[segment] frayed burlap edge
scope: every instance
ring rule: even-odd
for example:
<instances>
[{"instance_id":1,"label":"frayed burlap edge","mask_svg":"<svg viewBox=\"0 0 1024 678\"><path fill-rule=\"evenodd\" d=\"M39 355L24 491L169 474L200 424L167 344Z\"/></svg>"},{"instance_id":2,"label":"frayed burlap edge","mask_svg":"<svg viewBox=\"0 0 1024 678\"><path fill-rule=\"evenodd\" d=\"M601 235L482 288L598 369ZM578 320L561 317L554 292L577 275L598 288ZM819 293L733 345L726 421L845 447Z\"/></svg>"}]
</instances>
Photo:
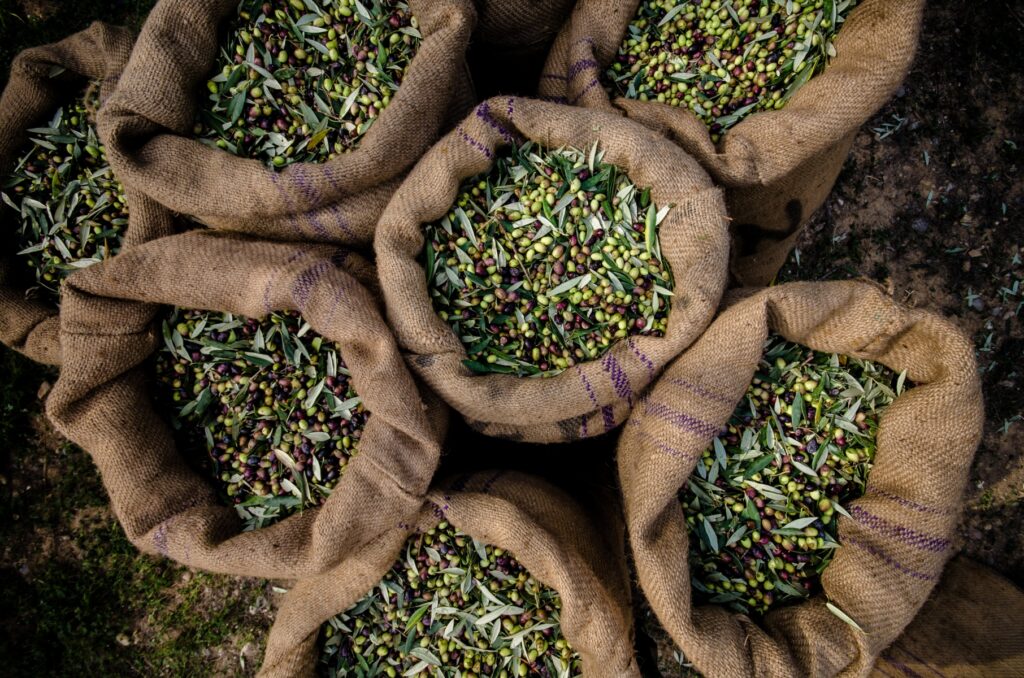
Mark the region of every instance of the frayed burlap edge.
<instances>
[{"instance_id":1,"label":"frayed burlap edge","mask_svg":"<svg viewBox=\"0 0 1024 678\"><path fill-rule=\"evenodd\" d=\"M383 215L374 244L389 319L414 371L479 430L528 441L551 442L590 437L611 430L621 423L640 393L654 378L661 367L698 337L716 309L725 283L729 245L721 193L691 158L658 135L620 116L520 98L498 97L483 103L429 152L408 177ZM660 228L661 251L675 274L675 292L665 337L634 337L616 343L603 358L577 365L554 377L541 379L499 375L476 375L463 365L467 352L448 325L436 315L429 297L425 274L418 258L424 246L423 226L448 212L462 181L492 167L496 149L526 137L551 148L570 146L585 149L598 142L608 161L625 169L638 186L650 187L657 205L676 205Z\"/></svg>"},{"instance_id":2,"label":"frayed burlap edge","mask_svg":"<svg viewBox=\"0 0 1024 678\"><path fill-rule=\"evenodd\" d=\"M622 524L598 526L570 497L542 481L517 473L496 470L446 482L430 493L418 516L395 524L391 531L330 573L299 583L288 593L270 635L261 677L286 678L311 675L318 660L318 635L323 622L359 601L375 585L399 556L406 540L412 533L426 531L444 519L476 539L502 548L513 554L536 579L559 592L562 599L561 627L566 639L583 658L583 675L613 678L639 675L633 652L633 624L627 573L622 552Z\"/></svg>"},{"instance_id":3,"label":"frayed burlap edge","mask_svg":"<svg viewBox=\"0 0 1024 678\"><path fill-rule=\"evenodd\" d=\"M367 244L372 238L375 223L402 176L440 134L449 117L473 98L463 55L476 17L471 0L409 0L424 39L398 92L362 140L359 148L322 164L296 163L279 172L268 168L260 160L241 158L207 146L192 136L199 90L207 78L217 53L221 22L237 8L237 0L162 0L151 12L116 92L100 116L101 128L108 139L111 161L126 185L133 186L175 211L193 217L212 228L243 232L270 239L328 242L349 245Z\"/></svg>"},{"instance_id":4,"label":"frayed burlap edge","mask_svg":"<svg viewBox=\"0 0 1024 678\"><path fill-rule=\"evenodd\" d=\"M961 497L983 424L983 404L971 341L952 323L930 312L902 307L875 285L866 282L793 283L749 294L723 312L696 344L674 362L631 416L619 443L618 460L630 539L640 585L662 625L694 665L707 676L866 675L877 655L899 635L925 601L952 553L951 542L961 509ZM805 603L770 612L761 625L718 606L692 606L688 559L688 535L678 493L713 437L718 434L749 385L769 331L815 349L876 361L898 372L906 371L911 387L884 412L879 430L877 458L864 496L846 507L854 519L840 517L839 540L843 545L822 578L824 593ZM866 634L853 629L825 608L829 600L860 624Z\"/></svg>"},{"instance_id":5,"label":"frayed burlap edge","mask_svg":"<svg viewBox=\"0 0 1024 678\"><path fill-rule=\"evenodd\" d=\"M862 0L836 38L837 56L824 72L803 86L782 110L751 115L730 130L716 147L706 126L692 112L660 103L610 97L600 78L615 56L640 0L580 0L551 50L539 87L540 96L549 100L620 113L662 132L694 157L726 191L726 200L733 223L733 259L730 267L735 280L742 285L767 285L783 264L799 232L827 197L842 167L857 130L892 96L906 75L915 56L925 4L924 0Z\"/></svg>"},{"instance_id":6,"label":"frayed burlap edge","mask_svg":"<svg viewBox=\"0 0 1024 678\"><path fill-rule=\"evenodd\" d=\"M80 90L93 80L101 81L101 97L107 97L114 89L132 48L133 35L126 29L96 22L87 29L56 43L23 51L13 61L9 81L0 100L0 170L9 171L17 157L28 144L27 129L42 124L51 117L56 109L67 101L71 92ZM55 365L60 363L58 308L51 303L29 296L29 290L17 282L23 266L15 256L5 256L0 261L0 342L38 362ZM2 218L4 222L13 221L13 213L4 206Z\"/></svg>"},{"instance_id":7,"label":"frayed burlap edge","mask_svg":"<svg viewBox=\"0 0 1024 678\"><path fill-rule=\"evenodd\" d=\"M230 574L276 578L298 578L322 573L391 526L394 520L418 511L438 463L447 420L445 407L421 391L408 372L379 310L375 296L357 280L372 282L373 269L358 256L330 246L251 241L240 236L196 231L141 245L68 279L60 327L65 366L47 402L47 412L59 431L84 448L98 465L114 511L131 541L146 553L164 555L191 567ZM245 533L235 510L221 503L211 483L194 471L176 447L170 428L151 401L151 357L161 342L157 314L161 304L226 311L257 318L275 310L298 310L320 335L338 342L356 388L371 414L358 450L324 506L303 511L264 529Z\"/></svg>"}]
</instances>

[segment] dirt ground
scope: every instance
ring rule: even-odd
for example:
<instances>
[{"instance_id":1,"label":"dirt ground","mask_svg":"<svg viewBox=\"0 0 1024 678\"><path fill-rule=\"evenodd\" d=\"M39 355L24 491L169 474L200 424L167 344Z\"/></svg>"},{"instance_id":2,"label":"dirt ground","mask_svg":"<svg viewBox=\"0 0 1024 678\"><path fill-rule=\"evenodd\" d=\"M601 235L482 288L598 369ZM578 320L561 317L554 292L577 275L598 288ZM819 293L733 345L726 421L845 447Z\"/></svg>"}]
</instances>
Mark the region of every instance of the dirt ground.
<instances>
[{"instance_id":1,"label":"dirt ground","mask_svg":"<svg viewBox=\"0 0 1024 678\"><path fill-rule=\"evenodd\" d=\"M829 201L802 238L782 277L787 280L866 277L891 285L899 300L950 315L975 341L986 402L986 431L973 468L961 534L963 552L1004 572L1020 584L1024 579L1024 458L1022 454L1024 402L1024 331L1021 312L1024 307L1024 103L1024 71L1017 56L1024 43L1024 5L1007 1L972 3L948 0L929 4L919 57L909 78L894 100L865 127Z\"/></svg>"},{"instance_id":2,"label":"dirt ground","mask_svg":"<svg viewBox=\"0 0 1024 678\"><path fill-rule=\"evenodd\" d=\"M1024 326L1024 180L1022 176L1024 137L1024 69L1018 56L1024 44L1024 6L1014 0L934 0L929 4L919 58L899 94L864 127L830 199L805 233L779 280L820 280L865 277L888 284L904 303L945 312L975 339L986 400L986 431L972 471L958 543L964 553L1024 585ZM41 399L55 376L0 348L0 657L7 675L251 675L258 666L277 595L272 583L201 574L137 553L126 540L106 502L100 480L87 456L59 438L39 415ZM59 38L98 17L139 25L152 1L106 0L72 3L0 0L0 32L13 38L0 41L0 78L18 48ZM669 644L640 636L639 647L649 674L682 675ZM553 457L554 452L497 444L488 449L526 469ZM464 468L480 448L472 433L457 425L448 464ZM593 465L594 451L576 446L564 454L581 468ZM514 84L486 86L486 91L516 91L527 78L520 72ZM606 469L614 439L600 442ZM478 64L476 74L501 72Z\"/></svg>"}]
</instances>

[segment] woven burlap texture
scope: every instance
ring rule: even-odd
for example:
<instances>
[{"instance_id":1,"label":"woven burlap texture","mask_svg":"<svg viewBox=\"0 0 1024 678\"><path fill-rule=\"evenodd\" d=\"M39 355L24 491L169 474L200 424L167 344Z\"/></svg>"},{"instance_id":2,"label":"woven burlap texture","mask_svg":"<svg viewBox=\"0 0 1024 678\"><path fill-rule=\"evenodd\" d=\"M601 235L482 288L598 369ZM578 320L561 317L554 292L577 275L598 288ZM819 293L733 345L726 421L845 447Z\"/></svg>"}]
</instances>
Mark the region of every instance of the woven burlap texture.
<instances>
[{"instance_id":1,"label":"woven burlap texture","mask_svg":"<svg viewBox=\"0 0 1024 678\"><path fill-rule=\"evenodd\" d=\"M575 4L575 0L475 0L479 19L474 38L487 49L497 49L512 55L531 54L547 48L561 29Z\"/></svg>"},{"instance_id":2,"label":"woven burlap texture","mask_svg":"<svg viewBox=\"0 0 1024 678\"><path fill-rule=\"evenodd\" d=\"M660 131L694 157L726 191L726 200L733 223L732 276L740 285L761 286L771 281L784 263L800 232L828 195L844 163L858 129L885 104L903 81L916 53L925 0L861 0L839 32L835 45L838 52L825 71L803 86L781 110L750 115L725 134L719 145L713 143L706 125L687 108L675 108L667 104L610 97L601 78L613 59L641 0L580 0L551 50L538 90L542 97L581 106L617 112Z\"/></svg>"},{"instance_id":3,"label":"woven burlap texture","mask_svg":"<svg viewBox=\"0 0 1024 678\"><path fill-rule=\"evenodd\" d=\"M701 335L717 307L727 279L728 237L722 194L693 160L659 135L620 116L526 99L499 97L483 103L423 158L400 188L378 226L375 248L389 320L412 367L443 399L464 415L471 425L489 435L539 442L556 442L603 434L625 420L636 398L663 366ZM423 226L447 214L463 180L490 169L498 148L529 138L551 149L567 146L585 150L597 142L607 161L624 169L637 186L649 187L655 204L675 205L659 228L661 250L674 275L675 289L665 337L635 337L618 342L603 358L577 365L554 377L540 379L501 375L474 375L463 363L468 354L457 336L435 312L429 297L425 272L418 260L424 247Z\"/></svg>"},{"instance_id":4,"label":"woven burlap texture","mask_svg":"<svg viewBox=\"0 0 1024 678\"><path fill-rule=\"evenodd\" d=\"M96 22L87 29L56 43L23 51L13 61L9 81L0 100L0 171L10 171L19 156L30 144L27 129L44 125L60 107L95 81L100 81L100 100L110 96L132 49L133 35L126 29ZM0 342L41 363L60 364L58 309L56 305L28 294L30 270L14 256L0 257ZM168 222L161 220L133 220L126 236L126 245L146 240L161 234ZM16 214L5 207L0 218L10 254L14 254L14 233L18 227ZM149 209L130 200L129 213Z\"/></svg>"},{"instance_id":5,"label":"woven burlap texture","mask_svg":"<svg viewBox=\"0 0 1024 678\"><path fill-rule=\"evenodd\" d=\"M378 309L376 296L358 281L372 281L373 270L363 259L333 246L250 241L243 236L200 230L148 243L68 278L61 318L61 338L65 359L61 374L47 402L47 412L59 431L86 450L99 468L113 508L129 539L144 552L163 555L192 567L215 572L272 578L298 578L321 573L372 540L402 516L418 511L438 463L447 417L444 407L421 396ZM152 399L152 355L160 346L160 304L228 312L258 318L273 311L298 310L320 335L337 343L370 416L356 453L324 506L303 511L266 528L245 533L236 511L221 502L211 483L194 471Z\"/></svg>"},{"instance_id":6,"label":"woven burlap texture","mask_svg":"<svg viewBox=\"0 0 1024 678\"><path fill-rule=\"evenodd\" d=\"M174 210L193 217L215 229L241 231L272 239L312 241L354 245L370 243L376 221L406 171L440 135L454 108L463 112L472 95L463 56L476 17L471 0L410 0L409 4L418 20L423 40L396 95L354 150L322 164L296 163L279 172L268 168L259 160L242 158L203 144L192 135L197 108L218 52L222 25L238 8L238 0L161 0L148 17L116 93L99 115L112 163L122 180Z\"/></svg>"},{"instance_id":7,"label":"woven burlap texture","mask_svg":"<svg viewBox=\"0 0 1024 678\"><path fill-rule=\"evenodd\" d=\"M896 639L926 600L952 553L951 543L961 510L961 497L982 430L983 405L972 343L954 324L932 313L903 307L876 286L866 282L792 283L754 293L726 309L694 346L673 362L625 426L617 452L629 534L639 583L659 620L687 657L706 676L866 675L880 652ZM713 437L719 433L749 386L769 332L819 350L875 361L906 375L911 386L883 412L877 438L877 454L865 495L846 506L853 518L839 518L839 551L822 576L823 592L807 602L768 613L761 624L717 605L692 606L686 522L678 494ZM865 632L855 630L825 608L829 600L858 623Z\"/></svg>"},{"instance_id":8,"label":"woven burlap texture","mask_svg":"<svg viewBox=\"0 0 1024 678\"><path fill-rule=\"evenodd\" d=\"M558 592L562 601L561 630L572 648L582 656L583 675L599 678L640 677L633 654L633 624L628 578L623 551L624 530L620 522L602 525L564 493L538 479L514 472L494 471L464 477L443 484L429 494L418 516L393 525L393 529L330 573L298 583L287 595L269 637L261 678L293 678L313 675L319 652L318 639L320 628L328 619L354 605L372 589L400 556L405 540L414 532L428 530L444 519L473 538L509 551L537 580Z\"/></svg>"},{"instance_id":9,"label":"woven burlap texture","mask_svg":"<svg viewBox=\"0 0 1024 678\"><path fill-rule=\"evenodd\" d=\"M960 556L950 563L934 593L913 622L896 642L886 650L876 663L870 678L891 678L895 676L954 676L958 678L988 678L992 676L1024 676L1024 635L1021 631L1021 623L1024 619L1024 591L989 569Z\"/></svg>"}]
</instances>

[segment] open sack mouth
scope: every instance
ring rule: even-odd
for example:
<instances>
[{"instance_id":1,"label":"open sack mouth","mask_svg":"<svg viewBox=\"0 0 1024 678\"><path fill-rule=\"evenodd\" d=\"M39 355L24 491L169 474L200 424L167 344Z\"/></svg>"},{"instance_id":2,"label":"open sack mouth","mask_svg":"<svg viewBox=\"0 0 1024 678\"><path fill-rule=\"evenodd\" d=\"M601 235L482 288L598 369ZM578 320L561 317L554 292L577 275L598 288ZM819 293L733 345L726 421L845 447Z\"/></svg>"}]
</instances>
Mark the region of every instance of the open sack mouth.
<instances>
[{"instance_id":1,"label":"open sack mouth","mask_svg":"<svg viewBox=\"0 0 1024 678\"><path fill-rule=\"evenodd\" d=\"M1011 239L999 259L985 259L1000 225L1012 222L1015 144L996 133L999 159L980 186L961 179L985 163L941 153L953 89L930 89L949 44L933 42L873 137L864 130L909 74L925 16L925 0L146 0L153 8L138 34L101 24L17 56L0 107L0 343L56 367L43 386L1 385L0 426L13 464L0 463L0 494L11 494L10 587L15 645L46 631L53 658L28 641L29 661L44 672L81 671L234 671L235 654L200 649L212 624L240 648L241 672L276 678L316 675L403 678L633 678L664 675L866 675L876 666L921 672L908 658L929 642L905 642L922 613L942 601L949 629L926 628L950 647L1005 645L992 667L1016 651L975 609L1001 587L977 596L952 558L1013 539L982 525L1003 506L1005 485L971 489L986 416L1012 442L1012 342L1023 266ZM932 294L943 270L967 291L961 327L894 289ZM957 40L975 39L1005 32L988 9L939 8L930 25L958 26ZM223 608L274 622L264 639L192 602L200 586ZM995 104L960 116L1006 127ZM975 79L971 101L997 100L988 81ZM84 631L48 617L78 611ZM947 576L962 606L935 593ZM824 280L873 272L893 281ZM25 402L37 402L53 428L39 425ZM79 455L95 473L79 492ZM25 35L42 35L47 17L24 23ZM52 15L78 18L95 0ZM982 380L1001 401L985 409ZM92 608L97 588L110 588L109 600ZM251 588L219 577L259 579ZM75 651L84 637L97 655Z\"/></svg>"},{"instance_id":2,"label":"open sack mouth","mask_svg":"<svg viewBox=\"0 0 1024 678\"><path fill-rule=\"evenodd\" d=\"M483 676L580 676L581 660L562 636L560 628L561 599L555 591L537 582L512 554L462 533L445 521L409 539L400 558L376 587L355 605L323 625L320 673L329 676L346 676L360 669L381 675L455 675L460 671Z\"/></svg>"},{"instance_id":3,"label":"open sack mouth","mask_svg":"<svg viewBox=\"0 0 1024 678\"><path fill-rule=\"evenodd\" d=\"M162 322L163 345L155 360L156 401L170 408L170 422L189 455L201 460L227 500L237 508L250 530L265 526L297 510L323 504L358 450L358 444L370 414L355 390L337 345L319 336L297 312L275 313L261 319L175 308Z\"/></svg>"},{"instance_id":4,"label":"open sack mouth","mask_svg":"<svg viewBox=\"0 0 1024 678\"><path fill-rule=\"evenodd\" d=\"M194 132L202 141L240 156L258 158L270 167L281 168L295 162L323 162L357 147L363 136L395 96L422 39L417 20L408 4L394 0L380 0L363 4L330 0L319 4L282 3L278 5L254 0L241 3L218 54L217 66L207 84L210 96L202 101Z\"/></svg>"},{"instance_id":5,"label":"open sack mouth","mask_svg":"<svg viewBox=\"0 0 1024 678\"><path fill-rule=\"evenodd\" d=\"M465 365L478 374L496 373L523 376L553 376L576 364L600 359L612 344L628 336L664 336L674 280L661 252L657 229L672 207L654 205L649 190L635 186L623 170L605 161L597 143L588 152L569 148L550 151L529 142L505 147L490 171L464 182L452 210L439 221L426 226L427 243L423 257L432 304L467 349Z\"/></svg>"}]
</instances>

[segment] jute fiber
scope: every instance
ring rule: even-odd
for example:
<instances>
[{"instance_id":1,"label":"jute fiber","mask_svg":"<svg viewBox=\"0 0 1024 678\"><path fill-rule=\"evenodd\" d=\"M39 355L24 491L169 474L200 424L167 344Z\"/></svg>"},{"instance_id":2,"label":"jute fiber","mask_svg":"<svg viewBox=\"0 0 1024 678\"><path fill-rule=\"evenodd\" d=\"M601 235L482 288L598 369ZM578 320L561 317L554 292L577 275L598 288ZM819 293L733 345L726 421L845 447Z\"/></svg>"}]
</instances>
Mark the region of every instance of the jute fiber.
<instances>
[{"instance_id":1,"label":"jute fiber","mask_svg":"<svg viewBox=\"0 0 1024 678\"><path fill-rule=\"evenodd\" d=\"M804 85L781 110L752 114L728 131L716 146L705 124L688 109L618 97L612 98L604 87L603 73L614 58L641 0L580 0L553 47L538 89L543 97L581 106L617 112L660 131L697 159L719 185L725 187L734 242L730 272L739 285L761 286L770 282L784 263L800 231L828 195L842 167L858 129L887 102L906 76L916 52L925 0L862 0L842 27L835 42L838 54L823 72Z\"/></svg>"},{"instance_id":2,"label":"jute fiber","mask_svg":"<svg viewBox=\"0 0 1024 678\"><path fill-rule=\"evenodd\" d=\"M963 557L958 557L949 564L935 593L901 637L879 657L871 678L890 678L894 676L955 676L959 678L987 678L993 676L1024 676L1024 635L1021 631L1021 623L1024 619L1024 591L991 570Z\"/></svg>"},{"instance_id":3,"label":"jute fiber","mask_svg":"<svg viewBox=\"0 0 1024 678\"><path fill-rule=\"evenodd\" d=\"M331 246L250 241L239 235L199 230L147 243L68 279L60 325L65 366L47 402L47 412L60 432L85 449L98 465L114 511L130 540L144 552L163 555L195 568L231 574L271 578L297 578L323 573L392 526L394 521L418 511L437 465L448 416L442 405L426 401L404 364L372 293L358 281L372 281L373 269L357 256ZM305 510L263 529L245 532L234 509L222 503L210 481L193 471L185 456L206 452L177 450L171 428L152 401L152 356L160 345L160 305L229 312L259 318L273 311L298 311L323 338L336 342L370 416L357 450L328 500L319 508Z\"/></svg>"},{"instance_id":4,"label":"jute fiber","mask_svg":"<svg viewBox=\"0 0 1024 678\"><path fill-rule=\"evenodd\" d=\"M370 243L376 222L402 175L440 135L453 108L472 106L464 54L476 13L470 0L409 0L424 38L397 93L355 149L322 164L298 163L276 172L257 159L240 158L194 139L193 126L205 83L216 61L223 24L236 12L239 0L161 0L148 17L116 93L99 116L112 162L122 180L179 213L191 216L212 228L245 232L272 239L327 242L352 245Z\"/></svg>"},{"instance_id":5,"label":"jute fiber","mask_svg":"<svg viewBox=\"0 0 1024 678\"><path fill-rule=\"evenodd\" d=\"M539 442L556 442L603 434L625 420L638 395L668 361L692 343L709 324L727 281L728 235L722 194L689 156L654 132L614 114L518 98L498 97L483 103L424 157L397 193L378 226L375 249L389 320L412 367L443 399L464 415L471 425L489 435ZM665 337L635 337L619 342L602 358L575 366L552 378L524 378L511 375L476 375L463 365L468 353L448 324L436 315L428 294L426 275L419 259L424 246L423 226L447 214L463 180L489 170L500 147L530 139L552 149L567 146L586 150L596 142L605 153L604 160L625 170L638 187L650 188L654 203L675 206L659 227L661 250L674 275L675 289Z\"/></svg>"},{"instance_id":6,"label":"jute fiber","mask_svg":"<svg viewBox=\"0 0 1024 678\"><path fill-rule=\"evenodd\" d=\"M479 19L474 38L488 49L497 50L510 55L541 53L549 46L564 24L576 0L475 0Z\"/></svg>"},{"instance_id":7,"label":"jute fiber","mask_svg":"<svg viewBox=\"0 0 1024 678\"><path fill-rule=\"evenodd\" d=\"M133 36L127 29L96 22L87 29L56 43L23 51L13 61L9 81L0 100L0 173L9 173L30 142L29 128L44 126L58 108L86 89L92 81L100 81L100 99L107 97L114 88L131 51ZM15 233L18 228L17 217L13 211L5 207L0 218L6 252L0 260L0 342L41 363L60 364L58 308L53 303L29 296L31 271L16 255ZM129 230L129 237L142 238L137 227Z\"/></svg>"},{"instance_id":8,"label":"jute fiber","mask_svg":"<svg viewBox=\"0 0 1024 678\"><path fill-rule=\"evenodd\" d=\"M484 472L442 484L429 494L418 515L392 525L392 529L333 571L298 583L286 596L270 635L260 675L265 678L280 678L312 675L319 656L318 635L323 622L357 604L381 579L400 556L408 536L435 527L442 519L482 542L507 550L540 582L559 592L562 603L560 622L565 639L582 658L584 676L622 678L640 675L633 654L633 625L628 578L623 554L624 532L621 522L598 529L596 521L567 495L539 479L512 472Z\"/></svg>"},{"instance_id":9,"label":"jute fiber","mask_svg":"<svg viewBox=\"0 0 1024 678\"><path fill-rule=\"evenodd\" d=\"M693 347L674 361L631 417L620 440L618 458L628 529L640 585L660 622L689 660L706 676L866 675L881 651L894 641L917 614L953 554L951 543L961 510L961 497L983 425L983 404L971 341L954 324L930 312L902 307L874 284L850 282L788 284L753 293L725 310ZM761 625L717 605L692 605L686 522L678 496L703 452L722 429L751 382L769 332L817 350L871 360L906 374L909 386L882 414L877 439L877 454L864 496L845 506L854 519L840 517L838 538L842 546L822 576L823 593L803 603L769 612ZM829 600L865 629L859 632L826 609Z\"/></svg>"}]
</instances>

